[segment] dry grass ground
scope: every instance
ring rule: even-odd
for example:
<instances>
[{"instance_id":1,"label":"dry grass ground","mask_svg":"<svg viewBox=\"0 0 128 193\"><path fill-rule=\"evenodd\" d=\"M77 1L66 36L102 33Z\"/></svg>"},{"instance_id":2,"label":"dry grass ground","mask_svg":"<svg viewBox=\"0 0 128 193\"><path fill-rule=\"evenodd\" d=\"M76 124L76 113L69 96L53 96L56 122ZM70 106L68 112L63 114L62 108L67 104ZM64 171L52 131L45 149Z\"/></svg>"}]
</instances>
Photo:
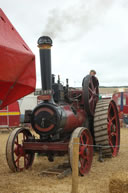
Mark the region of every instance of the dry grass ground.
<instances>
[{"instance_id":1,"label":"dry grass ground","mask_svg":"<svg viewBox=\"0 0 128 193\"><path fill-rule=\"evenodd\" d=\"M60 180L55 177L56 176L43 176L39 175L41 171L59 163L60 162L64 162L62 161L66 158L56 158L54 163L47 162L47 158L41 157L37 157L36 155L34 162L32 166L32 168L27 171L22 172L18 173L12 173L8 167L7 162L6 164L5 150L6 142L9 134L7 133L0 133L0 193L71 193L72 179L71 175L65 178ZM127 163L128 157L128 128L122 128L121 131L121 146L119 155L115 158L107 159L102 163L98 162L97 159L98 159L96 153L94 156L92 166L90 173L86 176L82 177L79 177L79 193L109 193L109 181L111 177L114 173L119 172L123 173L124 171L128 171L128 161Z\"/></svg>"}]
</instances>

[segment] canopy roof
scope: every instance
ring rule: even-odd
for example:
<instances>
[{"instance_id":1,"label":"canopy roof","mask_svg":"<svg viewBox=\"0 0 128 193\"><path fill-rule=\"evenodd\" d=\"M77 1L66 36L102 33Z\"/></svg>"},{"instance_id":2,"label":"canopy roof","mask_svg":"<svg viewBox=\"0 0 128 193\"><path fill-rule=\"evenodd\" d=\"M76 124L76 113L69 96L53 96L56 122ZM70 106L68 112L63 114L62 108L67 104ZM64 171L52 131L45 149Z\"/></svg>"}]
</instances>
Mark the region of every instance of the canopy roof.
<instances>
[{"instance_id":1,"label":"canopy roof","mask_svg":"<svg viewBox=\"0 0 128 193\"><path fill-rule=\"evenodd\" d=\"M30 93L34 91L35 90L36 80L35 60L35 56L27 45L19 34L1 9L0 10L0 109Z\"/></svg>"}]
</instances>

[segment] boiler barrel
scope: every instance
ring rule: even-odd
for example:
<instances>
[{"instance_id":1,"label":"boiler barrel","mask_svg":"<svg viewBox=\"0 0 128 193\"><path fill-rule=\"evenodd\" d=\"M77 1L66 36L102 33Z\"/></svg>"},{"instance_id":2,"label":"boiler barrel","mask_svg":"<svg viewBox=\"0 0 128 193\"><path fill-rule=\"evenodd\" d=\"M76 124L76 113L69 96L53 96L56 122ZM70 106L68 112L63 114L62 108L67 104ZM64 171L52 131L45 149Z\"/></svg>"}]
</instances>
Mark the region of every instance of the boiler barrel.
<instances>
[{"instance_id":1,"label":"boiler barrel","mask_svg":"<svg viewBox=\"0 0 128 193\"><path fill-rule=\"evenodd\" d=\"M71 132L76 128L82 126L85 121L86 118L84 110L80 109L77 109L77 111L70 106L71 105L58 106L54 104L48 103L43 103L39 105L33 110L31 118L31 123L33 128L38 134L42 136L46 136L57 133L60 131L62 131L65 133Z\"/></svg>"},{"instance_id":2,"label":"boiler barrel","mask_svg":"<svg viewBox=\"0 0 128 193\"><path fill-rule=\"evenodd\" d=\"M65 113L66 119L64 127L64 132L70 132L74 130L76 128L82 126L85 121L86 115L85 116L85 111L81 109L78 109L76 110L69 105L65 105L64 107L63 105L63 110Z\"/></svg>"}]
</instances>

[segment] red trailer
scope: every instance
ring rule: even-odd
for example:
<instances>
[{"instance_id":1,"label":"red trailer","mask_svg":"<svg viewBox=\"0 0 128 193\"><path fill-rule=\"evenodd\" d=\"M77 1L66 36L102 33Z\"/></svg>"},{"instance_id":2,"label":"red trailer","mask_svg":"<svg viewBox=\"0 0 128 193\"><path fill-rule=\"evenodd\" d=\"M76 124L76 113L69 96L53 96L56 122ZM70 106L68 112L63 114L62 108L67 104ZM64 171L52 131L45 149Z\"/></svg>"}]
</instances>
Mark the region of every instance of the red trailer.
<instances>
[{"instance_id":1,"label":"red trailer","mask_svg":"<svg viewBox=\"0 0 128 193\"><path fill-rule=\"evenodd\" d=\"M118 107L119 114L121 126L123 126L123 122L124 123L127 125L128 125L128 92L116 92L118 93L114 93L112 97L116 103Z\"/></svg>"},{"instance_id":2,"label":"red trailer","mask_svg":"<svg viewBox=\"0 0 128 193\"><path fill-rule=\"evenodd\" d=\"M2 109L8 105L27 95L32 92L34 92L36 84L36 79L35 60L35 56L30 49L16 30L2 10L1 8L0 11L0 109Z\"/></svg>"},{"instance_id":3,"label":"red trailer","mask_svg":"<svg viewBox=\"0 0 128 193\"><path fill-rule=\"evenodd\" d=\"M7 106L1 110L0 111L0 128L11 128L18 127L20 123L20 113L19 104L17 101Z\"/></svg>"}]
</instances>

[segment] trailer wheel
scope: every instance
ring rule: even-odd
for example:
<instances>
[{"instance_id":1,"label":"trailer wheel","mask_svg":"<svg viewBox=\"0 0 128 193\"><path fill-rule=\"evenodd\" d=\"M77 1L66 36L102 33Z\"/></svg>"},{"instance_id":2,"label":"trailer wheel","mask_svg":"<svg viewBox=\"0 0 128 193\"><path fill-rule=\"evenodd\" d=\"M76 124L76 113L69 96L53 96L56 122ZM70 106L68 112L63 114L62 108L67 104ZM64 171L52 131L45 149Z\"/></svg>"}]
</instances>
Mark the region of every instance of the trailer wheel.
<instances>
[{"instance_id":1,"label":"trailer wheel","mask_svg":"<svg viewBox=\"0 0 128 193\"><path fill-rule=\"evenodd\" d=\"M23 148L23 141L28 139L28 137L32 136L29 130L28 130L24 128L16 128L16 129L12 131L8 138L8 140L6 146L6 159L9 167L13 172L22 171L23 169L27 169L32 165L34 158L34 153L32 152L25 152Z\"/></svg>"},{"instance_id":2,"label":"trailer wheel","mask_svg":"<svg viewBox=\"0 0 128 193\"><path fill-rule=\"evenodd\" d=\"M77 130L76 128L72 134L69 145L69 160L72 168L73 151L73 138L79 137L80 141L79 150L79 173L82 177L83 176L89 172L91 167L93 156L93 142L92 137L88 129L83 127L78 127Z\"/></svg>"},{"instance_id":3,"label":"trailer wheel","mask_svg":"<svg viewBox=\"0 0 128 193\"><path fill-rule=\"evenodd\" d=\"M94 116L96 104L99 98L99 84L98 80L95 76L87 75L83 80L82 87L83 85L83 92L84 106L85 110L89 116Z\"/></svg>"},{"instance_id":4,"label":"trailer wheel","mask_svg":"<svg viewBox=\"0 0 128 193\"><path fill-rule=\"evenodd\" d=\"M101 100L99 100L96 106L94 121L94 133L96 145L102 146L102 152L104 157L116 157L119 151L120 141L120 126L118 112L117 107L114 101L113 100L103 99Z\"/></svg>"}]
</instances>

